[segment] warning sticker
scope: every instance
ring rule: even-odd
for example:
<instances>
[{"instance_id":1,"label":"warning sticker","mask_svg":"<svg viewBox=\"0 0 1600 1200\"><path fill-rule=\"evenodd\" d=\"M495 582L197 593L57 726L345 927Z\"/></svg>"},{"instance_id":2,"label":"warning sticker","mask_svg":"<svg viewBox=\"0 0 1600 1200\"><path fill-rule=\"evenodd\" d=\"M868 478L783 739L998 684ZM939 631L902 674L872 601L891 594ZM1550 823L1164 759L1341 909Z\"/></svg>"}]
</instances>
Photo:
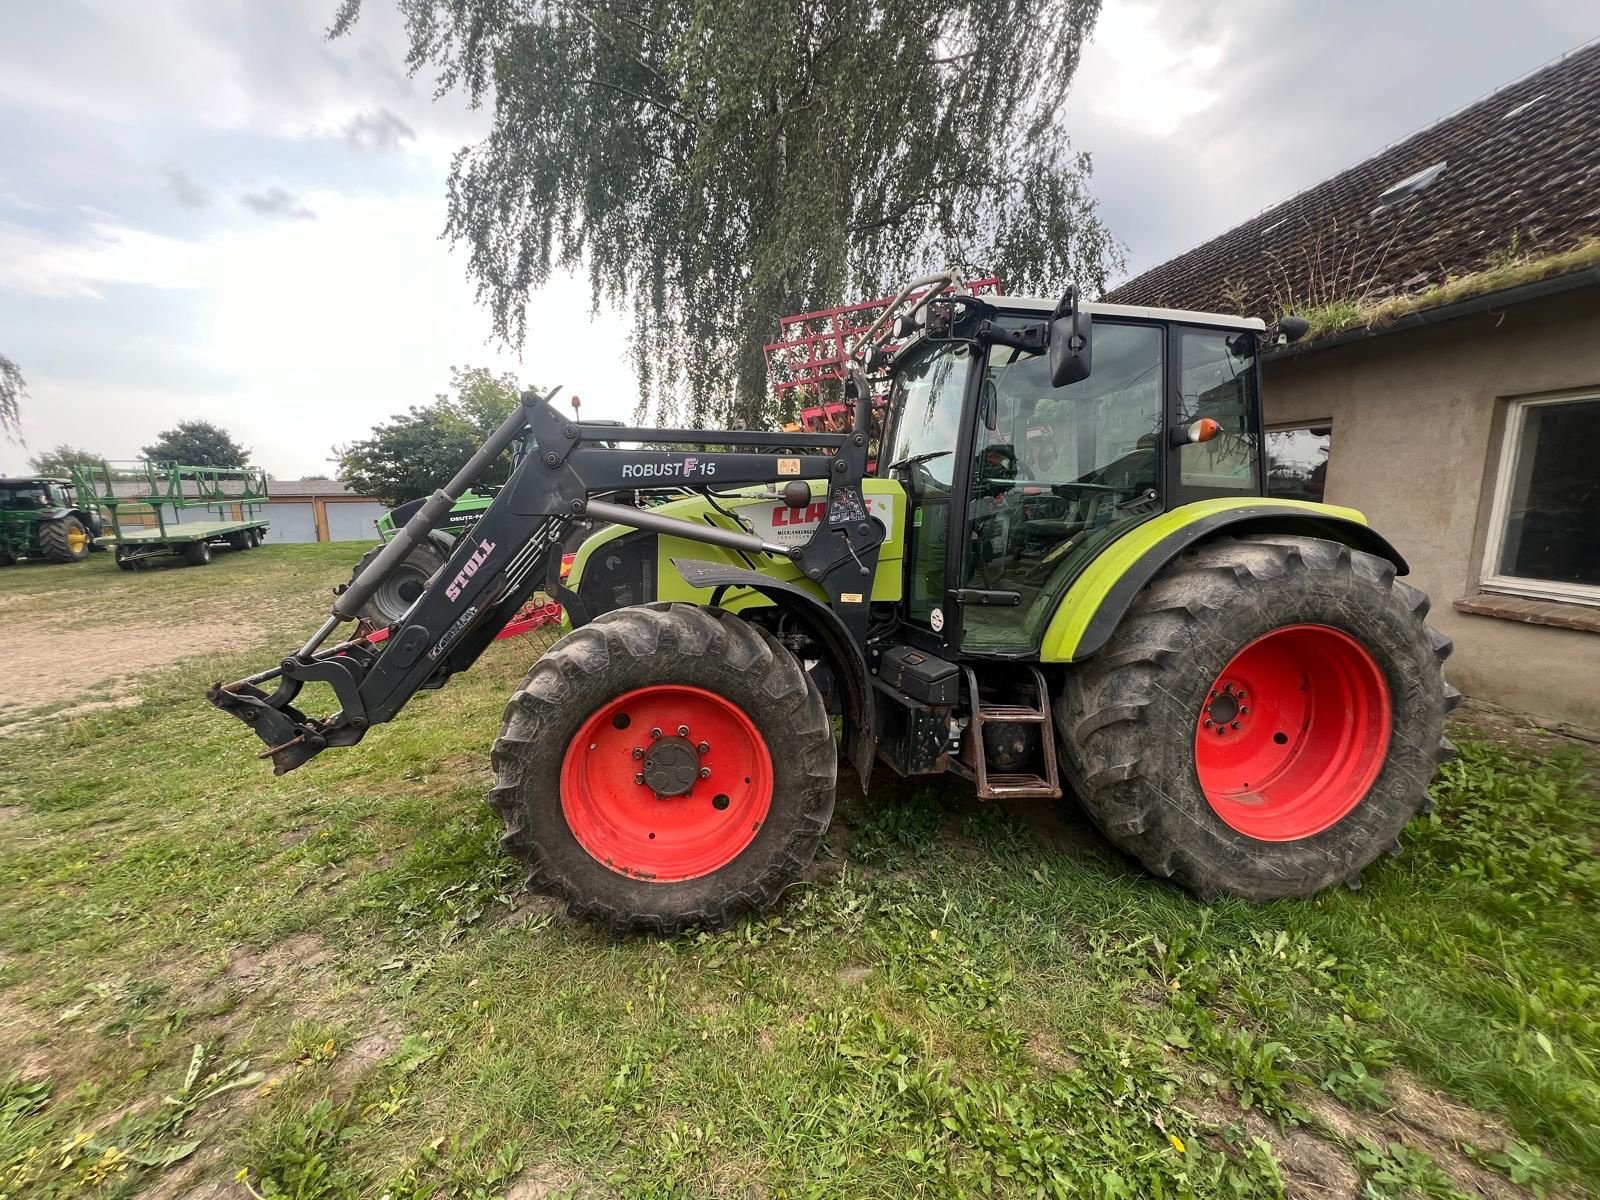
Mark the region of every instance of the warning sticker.
<instances>
[{"instance_id":1,"label":"warning sticker","mask_svg":"<svg viewBox=\"0 0 1600 1200\"><path fill-rule=\"evenodd\" d=\"M801 468L800 458L789 457L779 457L777 461L777 473L781 476L799 476Z\"/></svg>"}]
</instances>

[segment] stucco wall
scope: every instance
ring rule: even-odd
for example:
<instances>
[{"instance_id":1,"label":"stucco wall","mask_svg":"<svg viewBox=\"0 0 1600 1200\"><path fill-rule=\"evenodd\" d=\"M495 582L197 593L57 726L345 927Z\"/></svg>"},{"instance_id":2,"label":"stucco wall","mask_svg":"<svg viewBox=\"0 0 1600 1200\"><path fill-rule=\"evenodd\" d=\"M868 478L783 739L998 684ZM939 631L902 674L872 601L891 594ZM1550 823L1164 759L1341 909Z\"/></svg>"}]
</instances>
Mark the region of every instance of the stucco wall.
<instances>
[{"instance_id":1,"label":"stucco wall","mask_svg":"<svg viewBox=\"0 0 1600 1200\"><path fill-rule=\"evenodd\" d=\"M1600 291L1590 289L1485 315L1270 361L1265 365L1265 409L1268 425L1332 418L1333 430L1325 499L1361 509L1410 561L1413 582L1432 596L1432 623L1456 642L1447 675L1463 692L1551 720L1600 731L1600 633L1573 631L1457 612L1451 602L1476 591L1506 400L1526 396L1600 391ZM1595 446L1596 470L1600 472L1600 446Z\"/></svg>"}]
</instances>

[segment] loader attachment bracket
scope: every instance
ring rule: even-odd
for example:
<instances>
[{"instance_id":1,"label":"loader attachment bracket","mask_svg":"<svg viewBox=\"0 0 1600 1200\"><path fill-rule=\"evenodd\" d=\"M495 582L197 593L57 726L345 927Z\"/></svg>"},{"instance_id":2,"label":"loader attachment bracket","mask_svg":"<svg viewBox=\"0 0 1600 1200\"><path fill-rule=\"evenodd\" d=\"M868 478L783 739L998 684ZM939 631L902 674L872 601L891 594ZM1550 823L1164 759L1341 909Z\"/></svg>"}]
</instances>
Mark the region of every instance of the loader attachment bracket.
<instances>
[{"instance_id":1,"label":"loader attachment bracket","mask_svg":"<svg viewBox=\"0 0 1600 1200\"><path fill-rule=\"evenodd\" d=\"M243 721L268 747L260 756L272 758L275 775L281 775L301 765L325 748L327 742L317 724L292 706L274 707L268 694L251 684L239 683L224 686L219 683L207 691L207 699L215 707Z\"/></svg>"}]
</instances>

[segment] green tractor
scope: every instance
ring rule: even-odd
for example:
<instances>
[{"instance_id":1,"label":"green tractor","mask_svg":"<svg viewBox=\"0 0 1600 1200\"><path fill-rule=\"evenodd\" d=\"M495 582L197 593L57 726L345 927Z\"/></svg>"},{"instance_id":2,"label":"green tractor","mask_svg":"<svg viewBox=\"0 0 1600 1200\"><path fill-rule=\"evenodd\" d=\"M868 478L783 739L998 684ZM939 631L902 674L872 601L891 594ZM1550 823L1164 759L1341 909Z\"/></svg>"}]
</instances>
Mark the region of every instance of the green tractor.
<instances>
[{"instance_id":1,"label":"green tractor","mask_svg":"<svg viewBox=\"0 0 1600 1200\"><path fill-rule=\"evenodd\" d=\"M78 562L86 558L103 532L99 511L91 504L80 504L74 481L52 475L20 478L0 478L0 566L10 565L23 557L58 562Z\"/></svg>"},{"instance_id":2,"label":"green tractor","mask_svg":"<svg viewBox=\"0 0 1600 1200\"><path fill-rule=\"evenodd\" d=\"M1051 802L1069 790L1114 844L1200 896L1303 897L1358 878L1424 807L1456 693L1441 674L1450 643L1426 625L1427 597L1402 581L1405 559L1353 509L1267 497L1258 357L1269 342L1304 329L1215 314L952 292L948 273L908 284L863 334L843 365L852 424L828 433L601 428L565 417L537 394L365 566L302 648L262 672L210 690L211 703L247 724L282 774L330 747L354 745L417 694L468 668L535 589L559 599L572 630L536 661L510 700L492 752L503 848L523 864L529 885L619 933L715 928L770 905L805 872L831 819L841 751L867 789L878 768L901 776L958 775L984 800ZM454 504L513 443L523 448L511 476L377 644L366 632L324 645L446 520ZM324 718L293 706L308 682L331 686L339 709ZM582 520L606 523L584 541L564 581L558 564L565 535ZM676 496L653 507L616 501L629 488ZM871 446L873 396L887 393L881 448Z\"/></svg>"}]
</instances>

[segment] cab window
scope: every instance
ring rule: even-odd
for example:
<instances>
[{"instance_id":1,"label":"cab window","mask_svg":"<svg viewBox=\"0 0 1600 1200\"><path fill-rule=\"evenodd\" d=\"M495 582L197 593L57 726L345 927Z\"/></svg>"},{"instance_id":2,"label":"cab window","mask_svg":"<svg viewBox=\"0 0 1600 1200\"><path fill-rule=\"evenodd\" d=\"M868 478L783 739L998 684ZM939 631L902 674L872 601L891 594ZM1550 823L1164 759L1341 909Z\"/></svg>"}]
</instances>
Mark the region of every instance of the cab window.
<instances>
[{"instance_id":1,"label":"cab window","mask_svg":"<svg viewBox=\"0 0 1600 1200\"><path fill-rule=\"evenodd\" d=\"M1177 423L1182 424L1207 416L1220 422L1221 434L1206 443L1184 445L1178 452L1179 502L1214 494L1259 493L1260 453L1257 430L1258 398L1254 336L1246 332L1232 334L1210 330L1184 329L1177 332L1181 342Z\"/></svg>"},{"instance_id":2,"label":"cab window","mask_svg":"<svg viewBox=\"0 0 1600 1200\"><path fill-rule=\"evenodd\" d=\"M1095 322L1092 376L1062 389L1050 386L1046 356L993 346L980 394L967 513L968 534L961 574L964 588L1019 594L1020 606L964 605L962 648L979 653L1029 650L1042 634L1057 596L1085 557L1126 528L1160 509L1158 434L1162 426L1163 332L1160 326Z\"/></svg>"}]
</instances>

